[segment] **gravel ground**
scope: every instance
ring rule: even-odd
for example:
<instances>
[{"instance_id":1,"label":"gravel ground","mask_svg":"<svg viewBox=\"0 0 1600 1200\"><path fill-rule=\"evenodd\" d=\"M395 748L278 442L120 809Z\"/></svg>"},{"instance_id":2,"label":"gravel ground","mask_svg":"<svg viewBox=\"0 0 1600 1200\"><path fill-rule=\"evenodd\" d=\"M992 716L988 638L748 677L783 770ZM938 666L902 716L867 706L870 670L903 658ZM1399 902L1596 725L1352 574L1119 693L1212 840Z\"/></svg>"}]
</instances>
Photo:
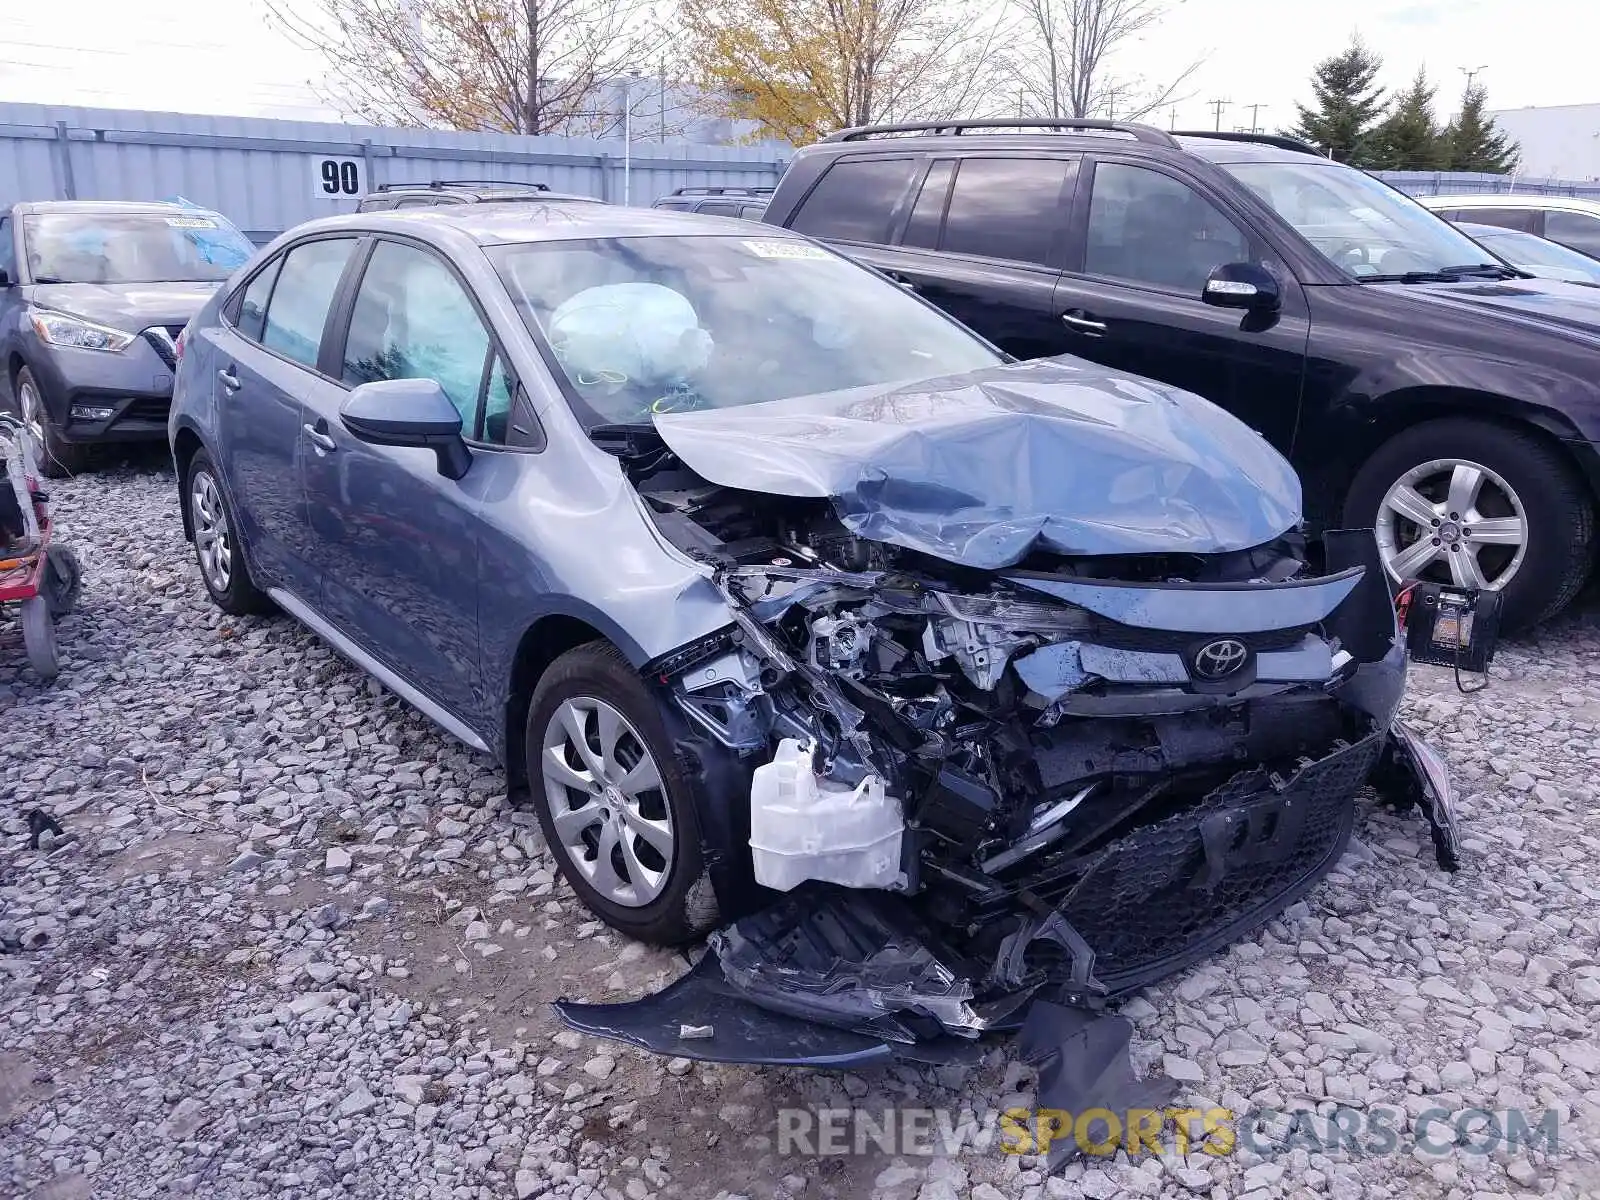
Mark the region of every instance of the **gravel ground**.
<instances>
[{"instance_id":1,"label":"gravel ground","mask_svg":"<svg viewBox=\"0 0 1600 1200\"><path fill-rule=\"evenodd\" d=\"M56 518L86 566L81 608L60 627L65 672L46 689L24 668L16 624L0 621L0 1055L0 1197L405 1197L887 1197L911 1200L1140 1196L1466 1197L1600 1194L1600 1083L1597 840L1589 819L1600 761L1600 624L1595 605L1501 651L1490 690L1463 698L1445 672L1415 671L1409 716L1445 748L1459 779L1470 861L1454 879L1436 869L1420 822L1366 812L1350 852L1329 880L1255 939L1132 1002L1136 1061L1180 1078L1195 1107L1312 1111L1289 1150L1101 1159L1047 1180L1035 1159L979 1149L928 1158L883 1152L819 1159L779 1154L777 1109L788 1106L931 1107L982 1114L1030 1100L1034 1077L999 1047L977 1066L838 1074L720 1068L650 1058L557 1031L546 1002L560 995L626 999L681 972L683 961L607 934L556 879L531 817L508 810L500 772L438 732L287 619L229 619L208 605L181 533L173 481L156 456L54 487ZM1427 1111L1555 1112L1560 1146L1472 1153L1439 1124L1421 1146L1410 1136ZM1399 1130L1398 1146L1335 1144L1336 1108ZM39 804L63 820L69 840L29 851L22 813Z\"/></svg>"}]
</instances>

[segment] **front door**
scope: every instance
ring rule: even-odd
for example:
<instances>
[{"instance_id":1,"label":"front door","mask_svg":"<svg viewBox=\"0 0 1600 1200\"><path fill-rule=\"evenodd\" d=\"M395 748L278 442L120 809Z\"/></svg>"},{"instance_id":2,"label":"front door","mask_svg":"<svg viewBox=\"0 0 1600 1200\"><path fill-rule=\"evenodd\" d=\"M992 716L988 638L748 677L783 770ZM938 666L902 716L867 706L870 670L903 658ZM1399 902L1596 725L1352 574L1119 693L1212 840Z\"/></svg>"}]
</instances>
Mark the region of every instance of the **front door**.
<instances>
[{"instance_id":1,"label":"front door","mask_svg":"<svg viewBox=\"0 0 1600 1200\"><path fill-rule=\"evenodd\" d=\"M1093 164L1086 200L1075 226L1080 232L1054 296L1062 327L1071 333L1070 353L1195 392L1233 413L1286 454L1292 445L1299 412L1309 324L1303 292L1286 267L1215 200L1178 175L1141 163L1118 161L1108 156ZM1212 269L1232 262L1260 262L1277 277L1284 297L1282 311L1266 317L1205 305L1200 295Z\"/></svg>"},{"instance_id":2,"label":"front door","mask_svg":"<svg viewBox=\"0 0 1600 1200\"><path fill-rule=\"evenodd\" d=\"M317 374L316 367L334 296L358 240L342 236L301 242L271 260L248 282L229 320L202 329L215 403L218 450L249 556L263 586L283 587L305 601L316 597L316 582L302 480L303 428L312 394L335 386Z\"/></svg>"},{"instance_id":3,"label":"front door","mask_svg":"<svg viewBox=\"0 0 1600 1200\"><path fill-rule=\"evenodd\" d=\"M402 241L377 241L354 296L342 349L327 365L344 386L316 405L308 432L304 475L314 555L320 571L320 612L345 633L471 725L483 709L478 664L478 534L476 506L463 486L439 473L432 450L375 446L358 441L342 425L338 411L350 388L383 379L428 378L436 380L460 411L468 440L494 441L497 415L509 408L510 385L482 318L459 279L433 251Z\"/></svg>"}]
</instances>

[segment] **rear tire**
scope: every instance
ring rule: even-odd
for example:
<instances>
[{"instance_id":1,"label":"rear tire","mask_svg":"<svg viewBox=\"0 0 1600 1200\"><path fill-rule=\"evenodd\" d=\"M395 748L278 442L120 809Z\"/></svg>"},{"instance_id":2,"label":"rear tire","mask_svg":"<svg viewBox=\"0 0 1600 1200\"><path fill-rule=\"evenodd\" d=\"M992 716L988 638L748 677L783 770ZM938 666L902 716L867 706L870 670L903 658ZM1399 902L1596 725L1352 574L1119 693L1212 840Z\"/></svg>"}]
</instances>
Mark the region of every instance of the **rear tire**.
<instances>
[{"instance_id":1,"label":"rear tire","mask_svg":"<svg viewBox=\"0 0 1600 1200\"><path fill-rule=\"evenodd\" d=\"M205 450L200 450L191 458L184 483L183 494L202 582L215 606L232 615L264 614L273 611L274 604L253 582L246 559L238 525L215 465Z\"/></svg>"},{"instance_id":2,"label":"rear tire","mask_svg":"<svg viewBox=\"0 0 1600 1200\"><path fill-rule=\"evenodd\" d=\"M33 428L40 445L39 468L46 478L59 479L83 472L89 465L90 447L64 440L50 415L41 390L29 367L22 367L13 383L19 415Z\"/></svg>"},{"instance_id":3,"label":"rear tire","mask_svg":"<svg viewBox=\"0 0 1600 1200\"><path fill-rule=\"evenodd\" d=\"M1482 579L1502 594L1502 628L1522 630L1549 618L1570 604L1588 576L1595 508L1584 484L1562 452L1531 430L1470 418L1448 418L1425 422L1404 431L1379 448L1355 476L1343 514L1346 527L1377 527L1381 557L1395 579L1459 583L1463 575ZM1477 483L1471 504L1457 503ZM1436 523L1426 522L1431 506ZM1468 554L1479 569L1472 572Z\"/></svg>"}]
</instances>

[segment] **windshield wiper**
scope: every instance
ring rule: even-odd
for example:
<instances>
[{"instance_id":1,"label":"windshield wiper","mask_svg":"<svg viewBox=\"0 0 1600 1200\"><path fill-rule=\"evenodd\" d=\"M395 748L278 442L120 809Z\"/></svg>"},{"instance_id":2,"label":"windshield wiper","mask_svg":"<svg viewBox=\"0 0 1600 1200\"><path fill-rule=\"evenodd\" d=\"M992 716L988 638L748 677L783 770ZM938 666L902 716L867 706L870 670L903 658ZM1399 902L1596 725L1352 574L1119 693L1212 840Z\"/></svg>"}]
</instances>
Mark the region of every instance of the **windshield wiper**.
<instances>
[{"instance_id":1,"label":"windshield wiper","mask_svg":"<svg viewBox=\"0 0 1600 1200\"><path fill-rule=\"evenodd\" d=\"M1489 277L1499 279L1520 277L1520 273L1505 265L1493 263L1481 263L1446 267L1431 271L1415 271L1393 274L1365 275L1356 277L1363 283L1403 283L1458 282L1467 277Z\"/></svg>"}]
</instances>

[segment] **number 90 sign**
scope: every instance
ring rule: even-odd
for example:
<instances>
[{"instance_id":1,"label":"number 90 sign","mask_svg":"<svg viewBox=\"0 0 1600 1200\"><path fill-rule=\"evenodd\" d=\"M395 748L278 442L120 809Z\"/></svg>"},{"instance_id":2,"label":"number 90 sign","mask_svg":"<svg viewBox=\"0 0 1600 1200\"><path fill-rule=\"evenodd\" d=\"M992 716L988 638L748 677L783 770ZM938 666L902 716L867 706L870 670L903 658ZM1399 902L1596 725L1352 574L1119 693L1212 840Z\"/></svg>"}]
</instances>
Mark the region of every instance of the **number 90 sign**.
<instances>
[{"instance_id":1,"label":"number 90 sign","mask_svg":"<svg viewBox=\"0 0 1600 1200\"><path fill-rule=\"evenodd\" d=\"M357 198L363 194L362 165L361 160L353 159L324 158L315 161L315 194L322 199L346 199Z\"/></svg>"}]
</instances>

